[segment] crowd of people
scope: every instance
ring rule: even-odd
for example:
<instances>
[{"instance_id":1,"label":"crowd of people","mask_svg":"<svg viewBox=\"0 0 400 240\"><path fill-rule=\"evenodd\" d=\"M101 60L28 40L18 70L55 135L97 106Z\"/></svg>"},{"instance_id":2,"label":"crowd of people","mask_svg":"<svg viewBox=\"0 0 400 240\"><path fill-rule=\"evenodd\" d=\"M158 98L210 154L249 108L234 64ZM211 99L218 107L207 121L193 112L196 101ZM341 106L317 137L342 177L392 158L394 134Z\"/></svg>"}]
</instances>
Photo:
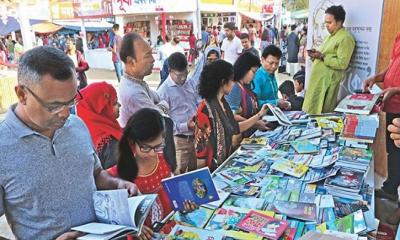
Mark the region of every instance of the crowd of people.
<instances>
[{"instance_id":1,"label":"crowd of people","mask_svg":"<svg viewBox=\"0 0 400 240\"><path fill-rule=\"evenodd\" d=\"M261 32L261 47L255 46L257 34L251 25L247 32L238 34L234 23L225 23L222 27L203 29L202 36L205 46L190 73L187 56L176 48L179 39L172 38L169 55L166 59L167 74L157 90L151 89L144 78L152 73L154 61L150 44L136 33L129 33L121 37L118 32L119 26L115 25L110 46L116 64L124 63L124 67L115 65L120 82L118 89L104 82L82 86L82 74L86 68L72 38L66 41L66 52L47 46L37 47L23 54L18 63L18 84L15 89L19 102L10 107L4 120L0 124L0 215L5 214L16 238L39 239L74 239L82 233L70 231L72 227L96 220L91 200L92 193L97 189L127 189L131 196L139 192L159 194L139 239L152 239L152 223L161 221L173 209L161 184L162 179L204 167L214 170L223 163L238 146L241 138L249 136L257 130L265 131L274 126L262 119L268 112L269 104L285 110L302 110L314 114L330 112L336 100L337 89L354 49L354 39L343 27L345 12L342 6L332 6L326 10L325 23L330 34L320 50L312 50L307 53L313 62L308 90L304 91L305 79L305 70L289 71L293 77L278 86L275 74L285 56L288 63L298 63L305 55L299 57L302 39L295 31L296 27L291 26L292 34L286 35L282 31L278 42L272 35L275 30L267 30L268 36ZM398 200L397 189L400 183L399 164L397 159L400 143L400 117L398 107L400 83L396 77L400 70L400 37L398 37L393 51L391 64L386 71L365 81L366 89L378 82L384 82L388 129L389 178L376 196ZM199 207L187 200L185 207L187 213ZM287 56L278 46L287 46ZM299 34L304 37L305 28ZM75 114L70 114L73 107Z\"/></svg>"}]
</instances>

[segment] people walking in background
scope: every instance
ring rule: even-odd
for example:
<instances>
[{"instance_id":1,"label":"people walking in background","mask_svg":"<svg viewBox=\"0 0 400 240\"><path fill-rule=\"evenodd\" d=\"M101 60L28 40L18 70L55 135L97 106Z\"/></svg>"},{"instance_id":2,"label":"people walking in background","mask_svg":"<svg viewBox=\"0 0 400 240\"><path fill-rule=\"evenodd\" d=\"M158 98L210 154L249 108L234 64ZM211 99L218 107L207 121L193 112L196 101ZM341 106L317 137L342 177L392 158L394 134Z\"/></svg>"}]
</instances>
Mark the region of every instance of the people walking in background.
<instances>
[{"instance_id":1,"label":"people walking in background","mask_svg":"<svg viewBox=\"0 0 400 240\"><path fill-rule=\"evenodd\" d=\"M260 58L258 50L252 46L249 35L246 33L242 33L240 39L243 48L242 53L249 52L253 54L258 58Z\"/></svg>"},{"instance_id":2,"label":"people walking in background","mask_svg":"<svg viewBox=\"0 0 400 240\"><path fill-rule=\"evenodd\" d=\"M77 88L81 89L87 86L88 85L87 81L87 77L85 73L89 68L89 66L83 55L80 51L76 50L76 47L74 39L68 39L66 42L66 53L74 63L76 72L77 72L79 83L79 87Z\"/></svg>"},{"instance_id":3,"label":"people walking in background","mask_svg":"<svg viewBox=\"0 0 400 240\"><path fill-rule=\"evenodd\" d=\"M286 72L291 76L292 76L299 70L298 57L300 43L299 40L298 35L295 30L297 26L295 25L291 25L291 32L288 36L287 41L287 52L288 54Z\"/></svg>"},{"instance_id":4,"label":"people walking in background","mask_svg":"<svg viewBox=\"0 0 400 240\"><path fill-rule=\"evenodd\" d=\"M223 40L221 48L222 54L222 59L232 64L233 64L242 52L243 47L242 47L240 39L236 36L235 31L235 25L233 22L232 22L225 23L224 28L226 38Z\"/></svg>"},{"instance_id":5,"label":"people walking in background","mask_svg":"<svg viewBox=\"0 0 400 240\"><path fill-rule=\"evenodd\" d=\"M123 74L123 68L120 56L120 51L122 39L119 32L119 28L120 28L119 24L114 24L112 28L113 36L110 40L109 50L112 52L112 59L118 81L119 83Z\"/></svg>"},{"instance_id":6,"label":"people walking in background","mask_svg":"<svg viewBox=\"0 0 400 240\"><path fill-rule=\"evenodd\" d=\"M298 56L298 60L301 70L305 71L305 67L307 55L307 28L306 26L302 28L302 30L300 34L300 39L299 41L300 43Z\"/></svg>"}]
</instances>

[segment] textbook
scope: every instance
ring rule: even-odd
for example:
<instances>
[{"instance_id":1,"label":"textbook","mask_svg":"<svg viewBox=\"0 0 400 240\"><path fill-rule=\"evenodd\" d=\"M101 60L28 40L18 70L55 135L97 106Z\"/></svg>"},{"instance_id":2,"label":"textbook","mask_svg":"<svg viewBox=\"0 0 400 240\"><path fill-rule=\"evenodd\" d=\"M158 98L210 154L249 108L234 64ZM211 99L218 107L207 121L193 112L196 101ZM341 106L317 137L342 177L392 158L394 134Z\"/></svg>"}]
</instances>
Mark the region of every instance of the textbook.
<instances>
[{"instance_id":1,"label":"textbook","mask_svg":"<svg viewBox=\"0 0 400 240\"><path fill-rule=\"evenodd\" d=\"M339 112L347 113L360 114L366 115L370 114L374 106L377 102L380 96L379 94L373 95L375 94L352 94L347 96L342 100L340 102L334 111Z\"/></svg>"},{"instance_id":2,"label":"textbook","mask_svg":"<svg viewBox=\"0 0 400 240\"><path fill-rule=\"evenodd\" d=\"M161 182L164 188L168 195L174 210L184 210L184 201L189 200L195 202L198 206L219 200L219 196L213 181L210 174L209 169L206 167L194 171L164 179Z\"/></svg>"},{"instance_id":3,"label":"textbook","mask_svg":"<svg viewBox=\"0 0 400 240\"><path fill-rule=\"evenodd\" d=\"M83 232L88 234L78 238L81 240L111 239L117 236L121 237L130 234L136 236L140 235L143 224L157 196L156 194L142 195L128 198L128 193L126 189L120 189L116 190L97 191L93 194L94 208L98 222L86 224L72 228L72 230Z\"/></svg>"},{"instance_id":4,"label":"textbook","mask_svg":"<svg viewBox=\"0 0 400 240\"><path fill-rule=\"evenodd\" d=\"M285 174L293 176L299 178L301 177L307 172L308 168L308 167L302 164L299 164L289 160L281 160L274 162L274 163L271 167L271 169L273 169L277 171L285 173Z\"/></svg>"},{"instance_id":5,"label":"textbook","mask_svg":"<svg viewBox=\"0 0 400 240\"><path fill-rule=\"evenodd\" d=\"M319 151L319 147L308 140L298 140L291 142L291 146L295 149L297 153L302 154L318 153Z\"/></svg>"},{"instance_id":6,"label":"textbook","mask_svg":"<svg viewBox=\"0 0 400 240\"><path fill-rule=\"evenodd\" d=\"M191 227L179 225L175 225L171 232L165 239L166 240L211 240L209 239L216 240L222 240L223 238L223 232L221 231L210 231L198 228Z\"/></svg>"},{"instance_id":7,"label":"textbook","mask_svg":"<svg viewBox=\"0 0 400 240\"><path fill-rule=\"evenodd\" d=\"M317 208L315 203L314 203L292 202L275 200L272 205L268 210L270 210L280 214L286 215L289 217L298 219L306 221L311 221L313 222L317 220L317 214L316 212Z\"/></svg>"}]
</instances>

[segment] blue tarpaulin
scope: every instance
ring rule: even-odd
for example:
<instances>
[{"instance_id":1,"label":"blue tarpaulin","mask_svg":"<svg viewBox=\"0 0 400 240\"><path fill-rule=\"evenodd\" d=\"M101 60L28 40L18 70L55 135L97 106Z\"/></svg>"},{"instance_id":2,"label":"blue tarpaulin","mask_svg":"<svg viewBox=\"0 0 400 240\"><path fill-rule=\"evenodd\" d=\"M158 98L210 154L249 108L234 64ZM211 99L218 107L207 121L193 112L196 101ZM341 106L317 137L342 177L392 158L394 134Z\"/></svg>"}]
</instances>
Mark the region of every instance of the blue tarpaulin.
<instances>
[{"instance_id":1,"label":"blue tarpaulin","mask_svg":"<svg viewBox=\"0 0 400 240\"><path fill-rule=\"evenodd\" d=\"M7 21L5 25L4 22L0 20L0 35L6 35L14 31L16 31L20 30L20 25L18 21L13 17L8 16ZM35 24L46 21L44 20L30 19L29 21L31 25Z\"/></svg>"}]
</instances>

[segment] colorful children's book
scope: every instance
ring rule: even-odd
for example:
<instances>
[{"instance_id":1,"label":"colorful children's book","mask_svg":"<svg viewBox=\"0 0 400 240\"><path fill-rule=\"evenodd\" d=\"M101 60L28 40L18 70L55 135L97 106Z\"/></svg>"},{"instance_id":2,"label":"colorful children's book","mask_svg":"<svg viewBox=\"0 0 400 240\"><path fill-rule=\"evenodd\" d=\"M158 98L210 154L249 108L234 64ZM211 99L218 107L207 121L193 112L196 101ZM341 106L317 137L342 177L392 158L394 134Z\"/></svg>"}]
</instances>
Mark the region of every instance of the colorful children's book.
<instances>
[{"instance_id":1,"label":"colorful children's book","mask_svg":"<svg viewBox=\"0 0 400 240\"><path fill-rule=\"evenodd\" d=\"M214 231L210 231L202 229L191 227L179 225L175 225L171 232L167 237L166 240L211 240L209 239L216 240L222 240L223 238L223 232Z\"/></svg>"},{"instance_id":2,"label":"colorful children's book","mask_svg":"<svg viewBox=\"0 0 400 240\"><path fill-rule=\"evenodd\" d=\"M289 217L298 219L306 221L313 221L313 222L317 220L316 210L317 208L315 203L307 203L295 202L283 201L275 200L269 210L285 215Z\"/></svg>"},{"instance_id":3,"label":"colorful children's book","mask_svg":"<svg viewBox=\"0 0 400 240\"><path fill-rule=\"evenodd\" d=\"M245 217L249 210L248 209L238 208L225 207L223 208L216 209L216 210L207 224L205 228L205 229L214 231L217 230L232 230L236 231L239 230L236 226L239 222L239 221Z\"/></svg>"},{"instance_id":4,"label":"colorful children's book","mask_svg":"<svg viewBox=\"0 0 400 240\"><path fill-rule=\"evenodd\" d=\"M354 220L354 216L355 215L351 214L339 219L336 219L335 223L336 229L340 232L350 233L354 233L354 224L353 226Z\"/></svg>"},{"instance_id":5,"label":"colorful children's book","mask_svg":"<svg viewBox=\"0 0 400 240\"><path fill-rule=\"evenodd\" d=\"M379 94L373 95L375 94L352 94L347 96L342 100L340 102L335 109L336 112L350 113L357 114L366 114L364 115L370 114L373 108L380 96Z\"/></svg>"},{"instance_id":6,"label":"colorful children's book","mask_svg":"<svg viewBox=\"0 0 400 240\"><path fill-rule=\"evenodd\" d=\"M290 160L281 160L274 162L274 163L271 167L271 169L281 172L285 173L285 174L293 176L299 178L305 174L307 172L308 168L308 167L302 164L299 164L294 162Z\"/></svg>"},{"instance_id":7,"label":"colorful children's book","mask_svg":"<svg viewBox=\"0 0 400 240\"><path fill-rule=\"evenodd\" d=\"M202 207L198 207L200 208L192 212L183 214L179 211L177 211L174 215L172 219L178 223L178 224L183 225L199 228L203 228L211 217L214 211L210 209Z\"/></svg>"},{"instance_id":8,"label":"colorful children's book","mask_svg":"<svg viewBox=\"0 0 400 240\"><path fill-rule=\"evenodd\" d=\"M175 210L183 210L185 200L189 200L194 202L199 205L212 202L219 200L219 197L208 168L204 168L162 180L161 182L164 188L168 195L174 209Z\"/></svg>"},{"instance_id":9,"label":"colorful children's book","mask_svg":"<svg viewBox=\"0 0 400 240\"><path fill-rule=\"evenodd\" d=\"M350 192L359 192L362 186L362 185L364 178L365 172L341 168L338 172L336 176L333 176L326 179L325 184L326 186L331 187L335 189L342 190Z\"/></svg>"},{"instance_id":10,"label":"colorful children's book","mask_svg":"<svg viewBox=\"0 0 400 240\"><path fill-rule=\"evenodd\" d=\"M341 116L328 116L324 117L317 117L316 120L318 124L319 127L324 128L329 128L333 129L335 133L339 133L342 131L343 127L343 120Z\"/></svg>"},{"instance_id":11,"label":"colorful children's book","mask_svg":"<svg viewBox=\"0 0 400 240\"><path fill-rule=\"evenodd\" d=\"M251 233L240 231L226 230L228 231L224 231L224 240L250 240L248 239L255 240L261 240L264 238L254 233Z\"/></svg>"},{"instance_id":12,"label":"colorful children's book","mask_svg":"<svg viewBox=\"0 0 400 240\"><path fill-rule=\"evenodd\" d=\"M288 222L283 220L279 220L258 212L252 210L238 223L237 227L241 229L246 231L255 233L261 236L268 237L266 238L277 240L284 232L288 226Z\"/></svg>"},{"instance_id":13,"label":"colorful children's book","mask_svg":"<svg viewBox=\"0 0 400 240\"><path fill-rule=\"evenodd\" d=\"M310 142L309 140L298 140L291 142L291 146L295 149L297 153L302 154L306 154L317 153L319 152L319 148L318 146L311 143Z\"/></svg>"}]
</instances>

